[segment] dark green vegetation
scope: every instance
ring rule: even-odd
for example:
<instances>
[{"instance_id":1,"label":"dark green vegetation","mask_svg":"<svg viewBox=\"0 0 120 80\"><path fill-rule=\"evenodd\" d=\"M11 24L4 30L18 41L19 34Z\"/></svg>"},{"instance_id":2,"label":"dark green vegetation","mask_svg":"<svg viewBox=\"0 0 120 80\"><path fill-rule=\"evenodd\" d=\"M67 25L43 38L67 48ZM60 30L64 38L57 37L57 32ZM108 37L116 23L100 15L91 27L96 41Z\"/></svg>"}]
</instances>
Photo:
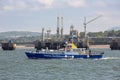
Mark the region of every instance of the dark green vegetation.
<instances>
[{"instance_id":1,"label":"dark green vegetation","mask_svg":"<svg viewBox=\"0 0 120 80\"><path fill-rule=\"evenodd\" d=\"M32 42L36 40L36 39L40 39L41 33L35 32L21 31L11 31L9 32L1 32L0 35L0 42L4 41L8 41L11 40L16 43L21 43L28 42Z\"/></svg>"},{"instance_id":2,"label":"dark green vegetation","mask_svg":"<svg viewBox=\"0 0 120 80\"><path fill-rule=\"evenodd\" d=\"M120 30L114 31L116 30L109 30L111 31L107 31L101 32L103 31L99 32L89 32L88 35L90 37L120 37ZM82 32L80 33L81 37L84 37L83 33L84 35L84 32Z\"/></svg>"}]
</instances>

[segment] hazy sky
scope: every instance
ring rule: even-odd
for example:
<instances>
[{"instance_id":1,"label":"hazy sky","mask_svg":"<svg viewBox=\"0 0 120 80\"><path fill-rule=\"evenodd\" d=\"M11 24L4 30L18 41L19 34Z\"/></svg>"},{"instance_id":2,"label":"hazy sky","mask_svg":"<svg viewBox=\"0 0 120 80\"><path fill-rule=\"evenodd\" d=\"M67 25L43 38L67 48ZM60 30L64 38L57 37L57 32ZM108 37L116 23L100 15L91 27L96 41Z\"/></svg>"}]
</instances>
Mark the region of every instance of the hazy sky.
<instances>
[{"instance_id":1,"label":"hazy sky","mask_svg":"<svg viewBox=\"0 0 120 80\"><path fill-rule=\"evenodd\" d=\"M52 33L56 33L57 20L56 22L56 20L57 16L65 18L64 19L64 33L69 33L69 29L70 25L74 25L75 29L80 30L78 31L83 31L84 28L83 27L84 18L85 16L87 21L88 21L100 15L103 15L100 18L92 22L87 25L87 31L94 31L92 32L99 31L103 31L115 26L120 26L120 0L0 0L0 32L11 31L26 31L41 32L41 28L44 27L46 28L44 29L49 29L49 27L52 31Z\"/></svg>"}]
</instances>

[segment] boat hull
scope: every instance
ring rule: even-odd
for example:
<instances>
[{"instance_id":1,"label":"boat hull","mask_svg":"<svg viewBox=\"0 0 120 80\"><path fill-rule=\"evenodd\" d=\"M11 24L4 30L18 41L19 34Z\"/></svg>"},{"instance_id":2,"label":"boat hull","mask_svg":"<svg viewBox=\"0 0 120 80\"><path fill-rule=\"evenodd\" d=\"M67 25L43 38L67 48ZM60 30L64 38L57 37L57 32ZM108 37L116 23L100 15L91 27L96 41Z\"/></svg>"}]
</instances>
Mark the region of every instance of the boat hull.
<instances>
[{"instance_id":1,"label":"boat hull","mask_svg":"<svg viewBox=\"0 0 120 80\"><path fill-rule=\"evenodd\" d=\"M31 59L41 59L39 58L44 59L62 59L66 58L64 59L75 58L79 58L86 59L90 58L91 59L98 59L103 57L103 55L101 54L96 54L92 55L94 54L88 56L87 54L66 54L62 53L64 54L60 53L51 54L53 53L49 54L51 53L46 53L32 52L25 52L26 56Z\"/></svg>"}]
</instances>

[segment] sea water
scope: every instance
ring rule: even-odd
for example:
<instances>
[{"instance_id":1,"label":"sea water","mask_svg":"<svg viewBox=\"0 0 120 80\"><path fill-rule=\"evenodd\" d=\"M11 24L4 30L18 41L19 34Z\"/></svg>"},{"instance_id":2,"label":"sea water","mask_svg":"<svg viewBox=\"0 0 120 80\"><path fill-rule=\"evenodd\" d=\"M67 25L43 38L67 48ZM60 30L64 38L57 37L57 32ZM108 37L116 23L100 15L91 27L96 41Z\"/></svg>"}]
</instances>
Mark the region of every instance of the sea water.
<instances>
[{"instance_id":1,"label":"sea water","mask_svg":"<svg viewBox=\"0 0 120 80\"><path fill-rule=\"evenodd\" d=\"M104 57L105 58L99 59L28 59L24 52L26 51L33 50L35 49L18 49L11 51L2 51L4 50L0 49L0 80L120 80L120 51L118 50L114 51L110 51L112 50L105 48L107 49L92 49L95 50L101 50L105 52Z\"/></svg>"}]
</instances>

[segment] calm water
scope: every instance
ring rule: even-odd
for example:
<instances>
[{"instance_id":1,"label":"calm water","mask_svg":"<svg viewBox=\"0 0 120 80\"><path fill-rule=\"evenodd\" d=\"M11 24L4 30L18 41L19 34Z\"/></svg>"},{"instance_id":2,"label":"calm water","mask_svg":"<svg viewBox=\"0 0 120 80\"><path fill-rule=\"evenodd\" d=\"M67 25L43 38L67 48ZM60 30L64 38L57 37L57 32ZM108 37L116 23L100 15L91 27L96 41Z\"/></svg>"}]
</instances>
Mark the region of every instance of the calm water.
<instances>
[{"instance_id":1,"label":"calm water","mask_svg":"<svg viewBox=\"0 0 120 80\"><path fill-rule=\"evenodd\" d=\"M4 51L0 49L0 80L120 80L120 51L112 51L109 49L100 49L105 51L104 58L102 59L97 60L95 59L70 59L66 60L64 59L60 60L54 59L46 59L48 60L42 59L29 59L25 56L24 52L31 49L17 49L14 51Z\"/></svg>"}]
</instances>

